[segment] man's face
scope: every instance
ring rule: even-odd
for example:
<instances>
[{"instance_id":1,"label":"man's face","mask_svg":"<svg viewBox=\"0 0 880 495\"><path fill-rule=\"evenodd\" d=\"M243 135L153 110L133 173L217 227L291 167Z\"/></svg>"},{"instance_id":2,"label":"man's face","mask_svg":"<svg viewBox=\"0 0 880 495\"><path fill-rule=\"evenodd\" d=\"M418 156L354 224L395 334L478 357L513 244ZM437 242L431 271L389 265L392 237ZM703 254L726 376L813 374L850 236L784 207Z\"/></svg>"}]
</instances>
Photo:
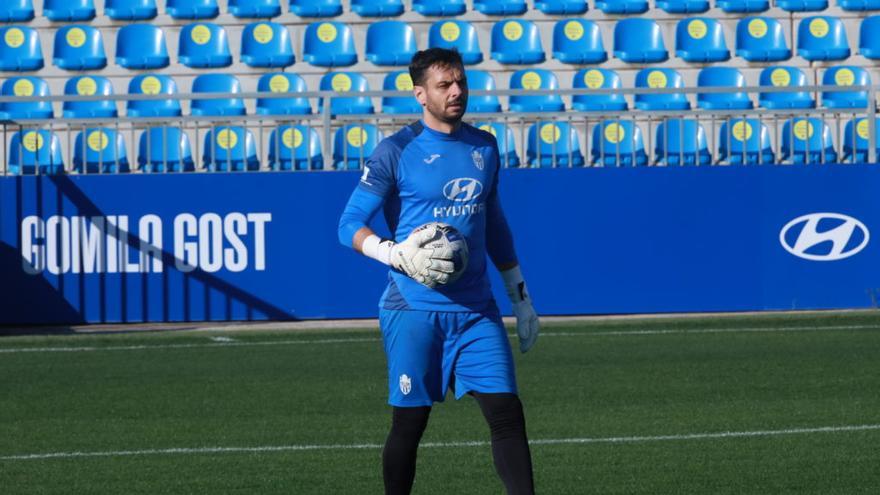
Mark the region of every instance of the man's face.
<instances>
[{"instance_id":1,"label":"man's face","mask_svg":"<svg viewBox=\"0 0 880 495\"><path fill-rule=\"evenodd\" d=\"M427 70L423 85L414 87L416 97L420 104L436 119L445 123L454 124L460 121L464 115L467 104L468 94L467 82L464 71L460 67L452 66L440 66L434 65Z\"/></svg>"}]
</instances>

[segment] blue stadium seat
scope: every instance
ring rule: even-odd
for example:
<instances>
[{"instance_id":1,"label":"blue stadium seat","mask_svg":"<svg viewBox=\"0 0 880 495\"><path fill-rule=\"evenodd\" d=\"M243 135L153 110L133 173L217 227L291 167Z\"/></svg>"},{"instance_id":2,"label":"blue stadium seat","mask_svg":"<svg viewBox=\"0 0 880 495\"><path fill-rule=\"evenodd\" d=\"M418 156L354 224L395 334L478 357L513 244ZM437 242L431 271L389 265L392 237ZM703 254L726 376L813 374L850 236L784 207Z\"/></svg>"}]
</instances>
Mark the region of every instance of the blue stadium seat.
<instances>
[{"instance_id":1,"label":"blue stadium seat","mask_svg":"<svg viewBox=\"0 0 880 495\"><path fill-rule=\"evenodd\" d=\"M880 0L838 0L837 4L842 10L849 11L869 11L880 10Z\"/></svg>"},{"instance_id":2,"label":"blue stadium seat","mask_svg":"<svg viewBox=\"0 0 880 495\"><path fill-rule=\"evenodd\" d=\"M249 23L242 32L241 47L241 61L250 67L266 68L287 67L294 64L295 58L288 30L282 25L272 22Z\"/></svg>"},{"instance_id":3,"label":"blue stadium seat","mask_svg":"<svg viewBox=\"0 0 880 495\"><path fill-rule=\"evenodd\" d=\"M586 0L535 0L535 8L547 15L577 15L585 13L588 9L588 5Z\"/></svg>"},{"instance_id":4,"label":"blue stadium seat","mask_svg":"<svg viewBox=\"0 0 880 495\"><path fill-rule=\"evenodd\" d=\"M324 67L332 67L349 66L358 62L351 28L346 24L339 22L317 22L308 25L304 34L303 49L303 59L312 65Z\"/></svg>"},{"instance_id":5,"label":"blue stadium seat","mask_svg":"<svg viewBox=\"0 0 880 495\"><path fill-rule=\"evenodd\" d=\"M256 102L256 114L261 115L305 115L313 113L308 98L292 96L281 98L258 98ZM264 74L258 79L257 92L286 93L299 93L307 91L306 83L302 77L294 73L277 72Z\"/></svg>"},{"instance_id":6,"label":"blue stadium seat","mask_svg":"<svg viewBox=\"0 0 880 495\"><path fill-rule=\"evenodd\" d=\"M573 95L573 109L579 111L622 111L627 109L628 105L623 94L617 93L610 94L583 94ZM613 69L583 69L574 74L572 87L576 89L582 88L597 89L607 89L622 88L621 78Z\"/></svg>"},{"instance_id":7,"label":"blue stadium seat","mask_svg":"<svg viewBox=\"0 0 880 495\"><path fill-rule=\"evenodd\" d=\"M713 110L734 110L753 109L753 103L746 92L724 92L722 93L697 93L697 106L702 109ZM707 67L700 70L697 80L697 87L743 87L747 86L745 78L738 68L731 67Z\"/></svg>"},{"instance_id":8,"label":"blue stadium seat","mask_svg":"<svg viewBox=\"0 0 880 495\"><path fill-rule=\"evenodd\" d=\"M870 135L869 122L867 118L863 117L849 120L845 126L843 144L843 162L868 163L869 155L869 137ZM875 150L875 157L880 157L880 123L875 119L875 144L877 147Z\"/></svg>"},{"instance_id":9,"label":"blue stadium seat","mask_svg":"<svg viewBox=\"0 0 880 495\"><path fill-rule=\"evenodd\" d=\"M44 65L44 61L42 53L40 38L36 30L25 26L2 26L0 30L0 71L33 71L41 69Z\"/></svg>"},{"instance_id":10,"label":"blue stadium seat","mask_svg":"<svg viewBox=\"0 0 880 495\"><path fill-rule=\"evenodd\" d=\"M401 0L351 0L351 10L356 14L363 17L393 17L401 15L404 10L404 6Z\"/></svg>"},{"instance_id":11,"label":"blue stadium seat","mask_svg":"<svg viewBox=\"0 0 880 495\"><path fill-rule=\"evenodd\" d=\"M114 118L118 116L116 102L111 100L90 100L88 101L67 101L63 103L62 113L64 118ZM69 79L64 85L64 95L90 96L94 95L105 96L114 94L110 81L106 77L98 76L79 76Z\"/></svg>"},{"instance_id":12,"label":"blue stadium seat","mask_svg":"<svg viewBox=\"0 0 880 495\"><path fill-rule=\"evenodd\" d=\"M607 61L607 53L604 47L601 30L596 22L580 19L572 19L568 20L562 20L556 23L553 30L553 57L563 63L572 64L597 64Z\"/></svg>"},{"instance_id":13,"label":"blue stadium seat","mask_svg":"<svg viewBox=\"0 0 880 495\"><path fill-rule=\"evenodd\" d=\"M55 36L54 43L53 64L61 69L70 70L95 70L104 68L107 64L107 58L105 52L102 35L99 29L86 25L67 25L57 30Z\"/></svg>"},{"instance_id":14,"label":"blue stadium seat","mask_svg":"<svg viewBox=\"0 0 880 495\"><path fill-rule=\"evenodd\" d=\"M233 63L225 28L217 24L211 23L195 23L184 26L180 32L178 46L178 56L179 62L191 68L215 68L228 67Z\"/></svg>"},{"instance_id":15,"label":"blue stadium seat","mask_svg":"<svg viewBox=\"0 0 880 495\"><path fill-rule=\"evenodd\" d=\"M461 55L463 63L467 65L477 64L483 61L483 55L480 48L476 29L472 24L466 21L450 20L434 22L429 29L428 40L428 46L431 48L437 47L451 49L456 48Z\"/></svg>"},{"instance_id":16,"label":"blue stadium seat","mask_svg":"<svg viewBox=\"0 0 880 495\"><path fill-rule=\"evenodd\" d=\"M723 30L720 22L715 19L704 17L682 19L678 22L676 30L676 56L688 62L715 62L726 61L731 57L725 41Z\"/></svg>"},{"instance_id":17,"label":"blue stadium seat","mask_svg":"<svg viewBox=\"0 0 880 495\"><path fill-rule=\"evenodd\" d=\"M354 170L362 168L362 165L372 153L385 135L373 124L349 124L340 128L335 132L334 139L333 159L335 169L341 169Z\"/></svg>"},{"instance_id":18,"label":"blue stadium seat","mask_svg":"<svg viewBox=\"0 0 880 495\"><path fill-rule=\"evenodd\" d=\"M271 18L281 15L281 6L279 0L228 0L228 12L238 18Z\"/></svg>"},{"instance_id":19,"label":"blue stadium seat","mask_svg":"<svg viewBox=\"0 0 880 495\"><path fill-rule=\"evenodd\" d=\"M342 14L343 8L341 0L289 0L289 5L291 13L300 17L334 17Z\"/></svg>"},{"instance_id":20,"label":"blue stadium seat","mask_svg":"<svg viewBox=\"0 0 880 495\"><path fill-rule=\"evenodd\" d=\"M647 0L596 0L596 8L607 14L635 14L647 12L649 7Z\"/></svg>"},{"instance_id":21,"label":"blue stadium seat","mask_svg":"<svg viewBox=\"0 0 880 495\"><path fill-rule=\"evenodd\" d=\"M829 61L844 60L850 56L850 50L844 26L839 18L827 16L813 16L804 18L798 24L797 52L801 57L811 62L818 61Z\"/></svg>"},{"instance_id":22,"label":"blue stadium seat","mask_svg":"<svg viewBox=\"0 0 880 495\"><path fill-rule=\"evenodd\" d=\"M678 14L695 13L703 13L710 9L709 0L656 0L656 4L657 8L661 9L668 13Z\"/></svg>"},{"instance_id":23,"label":"blue stadium seat","mask_svg":"<svg viewBox=\"0 0 880 495\"><path fill-rule=\"evenodd\" d=\"M759 94L759 106L769 109L796 109L815 108L815 102L809 92L767 92ZM759 77L759 85L763 87L798 87L807 85L806 76L800 68L785 66L774 66L763 69Z\"/></svg>"},{"instance_id":24,"label":"blue stadium seat","mask_svg":"<svg viewBox=\"0 0 880 495\"><path fill-rule=\"evenodd\" d=\"M191 114L195 116L238 116L246 114L246 108L243 100L239 98L215 99L206 99L194 98L191 103ZM201 74L194 79L192 85L192 93L241 93L241 86L239 80L234 75L228 74L214 73L210 74Z\"/></svg>"},{"instance_id":25,"label":"blue stadium seat","mask_svg":"<svg viewBox=\"0 0 880 495\"><path fill-rule=\"evenodd\" d=\"M703 165L711 165L712 157L708 147L706 135L703 126L693 119L671 118L660 123L656 128L655 151L655 164L660 166Z\"/></svg>"},{"instance_id":26,"label":"blue stadium seat","mask_svg":"<svg viewBox=\"0 0 880 495\"><path fill-rule=\"evenodd\" d=\"M56 22L66 22L89 21L95 18L96 12L94 0L44 0L42 14L51 21Z\"/></svg>"},{"instance_id":27,"label":"blue stadium seat","mask_svg":"<svg viewBox=\"0 0 880 495\"><path fill-rule=\"evenodd\" d=\"M422 108L416 99L412 94L413 87L413 83L408 71L402 70L388 72L385 77L383 83L383 90L395 91L406 91L411 94L401 97L391 96L382 97L382 112L391 114L404 113L413 113L422 114Z\"/></svg>"},{"instance_id":28,"label":"blue stadium seat","mask_svg":"<svg viewBox=\"0 0 880 495\"><path fill-rule=\"evenodd\" d=\"M219 8L217 0L166 0L166 13L174 19L188 19L192 20L209 19L216 18L219 14Z\"/></svg>"},{"instance_id":29,"label":"blue stadium seat","mask_svg":"<svg viewBox=\"0 0 880 495\"><path fill-rule=\"evenodd\" d=\"M260 166L254 137L251 131L239 126L219 126L211 129L205 134L204 145L203 164L208 171L231 171L258 170Z\"/></svg>"},{"instance_id":30,"label":"blue stadium seat","mask_svg":"<svg viewBox=\"0 0 880 495\"><path fill-rule=\"evenodd\" d=\"M510 127L503 123L497 122L482 122L474 124L474 126L484 131L491 133L496 139L499 151L499 157L502 167L509 168L519 167L521 163L520 159L516 151L515 142L515 136L513 131Z\"/></svg>"},{"instance_id":31,"label":"blue stadium seat","mask_svg":"<svg viewBox=\"0 0 880 495\"><path fill-rule=\"evenodd\" d=\"M319 135L315 128L307 125L283 125L272 131L268 144L269 149L268 154L269 166L271 170L319 170L323 168L323 157Z\"/></svg>"},{"instance_id":32,"label":"blue stadium seat","mask_svg":"<svg viewBox=\"0 0 880 495\"><path fill-rule=\"evenodd\" d=\"M48 130L24 130L15 133L12 137L8 151L9 155L8 172L14 175L57 174L64 172L64 166L60 140L56 134Z\"/></svg>"},{"instance_id":33,"label":"blue stadium seat","mask_svg":"<svg viewBox=\"0 0 880 495\"><path fill-rule=\"evenodd\" d=\"M503 64L534 64L545 61L545 54L542 46L539 29L532 21L512 20L506 20L494 23L491 33L491 58Z\"/></svg>"},{"instance_id":34,"label":"blue stadium seat","mask_svg":"<svg viewBox=\"0 0 880 495\"><path fill-rule=\"evenodd\" d=\"M727 13L755 13L767 11L770 7L770 3L769 0L716 0L716 7Z\"/></svg>"},{"instance_id":35,"label":"blue stadium seat","mask_svg":"<svg viewBox=\"0 0 880 495\"><path fill-rule=\"evenodd\" d=\"M863 19L860 25L859 50L859 54L869 59L876 60L880 59L880 15L874 15Z\"/></svg>"},{"instance_id":36,"label":"blue stadium seat","mask_svg":"<svg viewBox=\"0 0 880 495\"><path fill-rule=\"evenodd\" d=\"M828 7L828 0L776 0L775 6L785 11L792 12L821 11L824 10Z\"/></svg>"},{"instance_id":37,"label":"blue stadium seat","mask_svg":"<svg viewBox=\"0 0 880 495\"><path fill-rule=\"evenodd\" d=\"M580 146L580 140L575 127L566 122L537 122L528 128L526 152L528 165L534 167L578 167L583 166L585 162Z\"/></svg>"},{"instance_id":38,"label":"blue stadium seat","mask_svg":"<svg viewBox=\"0 0 880 495\"><path fill-rule=\"evenodd\" d=\"M93 174L98 173L126 173L130 171L125 144L122 133L112 128L102 127L104 128L87 128L78 134L75 140L73 154L73 170L79 173Z\"/></svg>"},{"instance_id":39,"label":"blue stadium seat","mask_svg":"<svg viewBox=\"0 0 880 495\"><path fill-rule=\"evenodd\" d=\"M643 166L649 164L641 129L639 126L628 120L605 120L593 127L591 146L591 162L592 166L620 167Z\"/></svg>"},{"instance_id":40,"label":"blue stadium seat","mask_svg":"<svg viewBox=\"0 0 880 495\"><path fill-rule=\"evenodd\" d=\"M718 162L736 165L773 164L775 160L775 154L772 148L769 130L765 124L757 119L747 119L738 118L723 122L720 128L720 133L718 145Z\"/></svg>"},{"instance_id":41,"label":"blue stadium seat","mask_svg":"<svg viewBox=\"0 0 880 495\"><path fill-rule=\"evenodd\" d=\"M157 14L156 0L105 0L104 5L105 6L104 13L113 20L146 20L155 18Z\"/></svg>"},{"instance_id":42,"label":"blue stadium seat","mask_svg":"<svg viewBox=\"0 0 880 495\"><path fill-rule=\"evenodd\" d=\"M736 36L736 55L750 62L767 62L788 60L791 56L791 51L788 45L780 22L776 19L768 17L747 17L740 20L737 25Z\"/></svg>"},{"instance_id":43,"label":"blue stadium seat","mask_svg":"<svg viewBox=\"0 0 880 495\"><path fill-rule=\"evenodd\" d=\"M784 123L782 131L781 160L797 164L810 163L828 163L837 161L837 154L834 148L830 127L821 119L816 117L798 118L788 120Z\"/></svg>"},{"instance_id":44,"label":"blue stadium seat","mask_svg":"<svg viewBox=\"0 0 880 495\"><path fill-rule=\"evenodd\" d=\"M485 95L474 95L471 93L475 90L495 91L496 87L496 83L494 77L491 73L481 70L472 70L468 69L465 71L470 93L467 104L466 113L495 112L501 112L501 105L498 96L489 94Z\"/></svg>"},{"instance_id":45,"label":"blue stadium seat","mask_svg":"<svg viewBox=\"0 0 880 495\"><path fill-rule=\"evenodd\" d=\"M468 4L463 0L413 0L412 6L414 11L425 16L456 16L465 13Z\"/></svg>"},{"instance_id":46,"label":"blue stadium seat","mask_svg":"<svg viewBox=\"0 0 880 495\"><path fill-rule=\"evenodd\" d=\"M390 20L371 23L367 29L366 40L366 59L376 65L385 66L400 66L409 65L417 50L414 30L408 23Z\"/></svg>"},{"instance_id":47,"label":"blue stadium seat","mask_svg":"<svg viewBox=\"0 0 880 495\"><path fill-rule=\"evenodd\" d=\"M649 63L662 62L668 60L668 53L665 47L661 30L657 22L651 19L627 18L616 22L614 32L614 56L628 63Z\"/></svg>"},{"instance_id":48,"label":"blue stadium seat","mask_svg":"<svg viewBox=\"0 0 880 495\"><path fill-rule=\"evenodd\" d=\"M9 119L51 119L54 115L52 103L48 101L35 101L31 102L12 102L0 103L0 114L6 113ZM44 79L31 76L22 76L6 79L0 88L0 93L4 96L50 96L49 86Z\"/></svg>"},{"instance_id":49,"label":"blue stadium seat","mask_svg":"<svg viewBox=\"0 0 880 495\"><path fill-rule=\"evenodd\" d=\"M870 74L864 68L855 66L835 66L825 71L822 81L822 85L847 86L857 85L862 86L871 86ZM868 107L869 97L867 91L827 91L822 93L822 106L826 108L855 108L864 109Z\"/></svg>"},{"instance_id":50,"label":"blue stadium seat","mask_svg":"<svg viewBox=\"0 0 880 495\"><path fill-rule=\"evenodd\" d=\"M140 136L137 161L141 171L146 173L161 172L178 172L185 171L190 172L195 170L195 166L192 153L192 149L188 135L179 128L171 126L164 126L160 127L152 127L142 132Z\"/></svg>"},{"instance_id":51,"label":"blue stadium seat","mask_svg":"<svg viewBox=\"0 0 880 495\"><path fill-rule=\"evenodd\" d=\"M157 69L167 67L170 61L167 49L164 33L161 28L147 24L134 24L124 26L118 31L116 43L116 64L127 69Z\"/></svg>"},{"instance_id":52,"label":"blue stadium seat","mask_svg":"<svg viewBox=\"0 0 880 495\"><path fill-rule=\"evenodd\" d=\"M330 72L321 77L319 90L323 91L330 90L337 92L360 92L369 91L368 81L363 75L357 72ZM370 97L354 96L352 97L336 97L331 99L331 115L350 114L374 114L374 108ZM323 98L319 98L318 107L319 114L323 111Z\"/></svg>"},{"instance_id":53,"label":"blue stadium seat","mask_svg":"<svg viewBox=\"0 0 880 495\"><path fill-rule=\"evenodd\" d=\"M487 15L506 16L517 16L526 12L527 8L525 0L474 0L474 10Z\"/></svg>"},{"instance_id":54,"label":"blue stadium seat","mask_svg":"<svg viewBox=\"0 0 880 495\"><path fill-rule=\"evenodd\" d=\"M652 111L661 110L687 110L691 108L690 103L684 93L664 93L644 94L636 93L634 100L636 109ZM659 68L648 68L640 70L635 76L635 88L684 88L684 83L682 77L679 72L673 69Z\"/></svg>"},{"instance_id":55,"label":"blue stadium seat","mask_svg":"<svg viewBox=\"0 0 880 495\"><path fill-rule=\"evenodd\" d=\"M509 89L546 90L559 90L559 83L557 77L552 71L544 69L523 69L514 72L510 78ZM548 112L565 111L565 106L561 96L556 94L548 95L511 95L509 99L509 107L511 112Z\"/></svg>"},{"instance_id":56,"label":"blue stadium seat","mask_svg":"<svg viewBox=\"0 0 880 495\"><path fill-rule=\"evenodd\" d=\"M35 13L32 0L4 0L0 6L0 22L26 22L34 19Z\"/></svg>"},{"instance_id":57,"label":"blue stadium seat","mask_svg":"<svg viewBox=\"0 0 880 495\"><path fill-rule=\"evenodd\" d=\"M127 100L126 108L127 116L132 117L174 117L182 115L180 100L175 96L166 100ZM179 92L176 83L170 76L157 74L145 74L134 77L130 82L128 88L128 94L133 95L143 94L148 95L156 95L160 94L175 95Z\"/></svg>"}]
</instances>

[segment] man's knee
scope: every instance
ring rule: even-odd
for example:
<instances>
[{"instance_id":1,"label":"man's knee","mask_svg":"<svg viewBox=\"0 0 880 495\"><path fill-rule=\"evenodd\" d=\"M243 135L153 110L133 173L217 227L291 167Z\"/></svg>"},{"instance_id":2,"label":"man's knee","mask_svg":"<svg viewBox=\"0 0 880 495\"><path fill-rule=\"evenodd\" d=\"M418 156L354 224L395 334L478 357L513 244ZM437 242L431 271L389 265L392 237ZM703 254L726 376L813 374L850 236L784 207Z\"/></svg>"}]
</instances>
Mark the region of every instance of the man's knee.
<instances>
[{"instance_id":1,"label":"man's knee","mask_svg":"<svg viewBox=\"0 0 880 495\"><path fill-rule=\"evenodd\" d=\"M426 428L431 409L431 406L413 407L398 407L394 406L392 416L392 434L404 436L413 436L420 437Z\"/></svg>"},{"instance_id":2,"label":"man's knee","mask_svg":"<svg viewBox=\"0 0 880 495\"><path fill-rule=\"evenodd\" d=\"M500 439L523 434L525 430L525 421L522 404L517 395L508 393L495 394L473 393L475 398L479 404L490 429L493 439Z\"/></svg>"}]
</instances>

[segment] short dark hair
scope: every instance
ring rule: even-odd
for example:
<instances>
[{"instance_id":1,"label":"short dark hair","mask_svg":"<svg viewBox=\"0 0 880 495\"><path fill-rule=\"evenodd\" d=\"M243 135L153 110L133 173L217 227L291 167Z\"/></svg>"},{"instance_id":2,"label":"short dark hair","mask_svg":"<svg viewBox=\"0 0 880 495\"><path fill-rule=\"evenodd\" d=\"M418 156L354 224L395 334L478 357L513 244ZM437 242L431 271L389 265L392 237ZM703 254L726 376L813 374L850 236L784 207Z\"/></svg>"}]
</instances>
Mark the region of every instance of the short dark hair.
<instances>
[{"instance_id":1,"label":"short dark hair","mask_svg":"<svg viewBox=\"0 0 880 495\"><path fill-rule=\"evenodd\" d=\"M446 67L457 67L463 70L463 64L461 56L457 49L448 49L435 47L417 52L413 57L409 66L409 73L414 85L423 85L425 74L429 68L433 66Z\"/></svg>"}]
</instances>

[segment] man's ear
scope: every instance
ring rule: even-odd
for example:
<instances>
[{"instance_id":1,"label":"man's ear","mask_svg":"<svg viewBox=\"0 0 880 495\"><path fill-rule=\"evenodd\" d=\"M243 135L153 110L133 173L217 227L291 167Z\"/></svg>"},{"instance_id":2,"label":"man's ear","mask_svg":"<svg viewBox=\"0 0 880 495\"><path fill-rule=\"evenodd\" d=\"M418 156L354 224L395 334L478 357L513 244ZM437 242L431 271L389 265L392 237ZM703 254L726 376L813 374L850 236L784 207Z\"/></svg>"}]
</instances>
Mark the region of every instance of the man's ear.
<instances>
[{"instance_id":1,"label":"man's ear","mask_svg":"<svg viewBox=\"0 0 880 495\"><path fill-rule=\"evenodd\" d=\"M413 92L415 97L421 106L422 104L423 108L426 105L427 101L426 91L424 87L417 85L413 87Z\"/></svg>"}]
</instances>

